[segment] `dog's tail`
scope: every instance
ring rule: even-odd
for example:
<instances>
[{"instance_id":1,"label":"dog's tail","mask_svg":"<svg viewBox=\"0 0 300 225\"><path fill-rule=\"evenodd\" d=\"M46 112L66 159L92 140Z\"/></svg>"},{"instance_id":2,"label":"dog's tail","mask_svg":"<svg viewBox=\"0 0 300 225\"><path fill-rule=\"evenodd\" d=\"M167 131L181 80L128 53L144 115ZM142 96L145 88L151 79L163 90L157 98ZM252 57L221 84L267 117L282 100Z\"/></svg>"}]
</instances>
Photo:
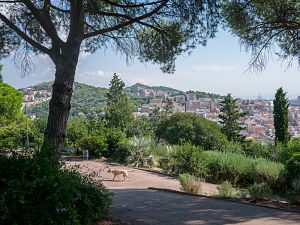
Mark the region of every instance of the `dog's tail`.
<instances>
[{"instance_id":1,"label":"dog's tail","mask_svg":"<svg viewBox=\"0 0 300 225\"><path fill-rule=\"evenodd\" d=\"M127 170L127 172L134 172L134 170Z\"/></svg>"}]
</instances>

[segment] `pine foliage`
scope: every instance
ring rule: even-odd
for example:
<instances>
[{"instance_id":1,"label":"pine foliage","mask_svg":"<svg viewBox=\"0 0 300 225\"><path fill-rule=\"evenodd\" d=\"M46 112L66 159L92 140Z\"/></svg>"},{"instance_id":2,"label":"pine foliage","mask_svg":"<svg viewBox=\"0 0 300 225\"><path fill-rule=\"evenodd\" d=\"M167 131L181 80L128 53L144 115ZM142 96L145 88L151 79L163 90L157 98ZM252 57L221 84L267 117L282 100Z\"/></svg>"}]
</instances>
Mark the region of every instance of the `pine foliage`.
<instances>
[{"instance_id":1,"label":"pine foliage","mask_svg":"<svg viewBox=\"0 0 300 225\"><path fill-rule=\"evenodd\" d=\"M241 140L242 136L241 137L240 132L244 129L241 125L239 121L242 117L246 115L245 113L240 111L240 109L238 109L236 105L237 99L235 99L230 95L232 94L228 94L220 104L221 106L221 110L220 108L221 113L219 116L220 122L223 126L221 130L227 137L228 141L237 141Z\"/></svg>"}]
</instances>

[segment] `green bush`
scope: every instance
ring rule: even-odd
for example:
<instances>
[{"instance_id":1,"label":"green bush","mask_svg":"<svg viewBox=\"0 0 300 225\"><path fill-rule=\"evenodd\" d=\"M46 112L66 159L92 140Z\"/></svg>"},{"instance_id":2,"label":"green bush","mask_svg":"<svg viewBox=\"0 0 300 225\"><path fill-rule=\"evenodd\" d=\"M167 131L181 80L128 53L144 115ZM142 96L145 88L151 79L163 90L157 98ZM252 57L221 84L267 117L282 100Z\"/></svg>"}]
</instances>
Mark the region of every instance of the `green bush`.
<instances>
[{"instance_id":1,"label":"green bush","mask_svg":"<svg viewBox=\"0 0 300 225\"><path fill-rule=\"evenodd\" d=\"M227 142L226 145L223 145L220 150L220 151L224 152L233 153L243 154L244 153L243 149L242 144L238 142L234 142L230 141L231 142Z\"/></svg>"},{"instance_id":2,"label":"green bush","mask_svg":"<svg viewBox=\"0 0 300 225\"><path fill-rule=\"evenodd\" d=\"M168 161L169 161L169 157L171 153L176 147L177 146L172 146L165 144L157 144L157 143L151 146L151 155L153 156L153 160L154 166L161 167L159 168L166 169Z\"/></svg>"},{"instance_id":3,"label":"green bush","mask_svg":"<svg viewBox=\"0 0 300 225\"><path fill-rule=\"evenodd\" d=\"M188 193L195 194L201 194L201 179L191 175L184 173L186 174L179 174L178 180L179 180L181 186L180 190Z\"/></svg>"},{"instance_id":4,"label":"green bush","mask_svg":"<svg viewBox=\"0 0 300 225\"><path fill-rule=\"evenodd\" d=\"M270 186L276 186L280 183L281 175L283 171L284 167L282 163L276 163L266 159L260 158L255 159L239 154L214 151L207 151L203 153L203 159L205 162L209 171L210 176L208 178L209 182L218 183L224 181L228 181L234 184L234 185L245 186L257 183L267 182Z\"/></svg>"},{"instance_id":5,"label":"green bush","mask_svg":"<svg viewBox=\"0 0 300 225\"><path fill-rule=\"evenodd\" d=\"M285 181L284 181L282 176L284 172L284 165L280 163L276 163L266 159L262 158L258 158L252 161L253 165L254 163L254 169L255 173L253 175L254 181L257 183L261 183L265 182L273 188L275 188L279 189L284 187L285 185Z\"/></svg>"},{"instance_id":6,"label":"green bush","mask_svg":"<svg viewBox=\"0 0 300 225\"><path fill-rule=\"evenodd\" d=\"M229 181L226 181L224 182L220 185L218 187L218 195L219 197L228 198L236 197L236 192L232 185Z\"/></svg>"},{"instance_id":7,"label":"green bush","mask_svg":"<svg viewBox=\"0 0 300 225\"><path fill-rule=\"evenodd\" d=\"M160 122L156 130L156 138L164 140L171 144L180 144L185 142L189 142L194 145L199 146L206 150L212 150L219 149L228 142L226 136L222 134L220 128L216 123L200 117L196 115L188 113L175 113L170 117L165 119Z\"/></svg>"},{"instance_id":8,"label":"green bush","mask_svg":"<svg viewBox=\"0 0 300 225\"><path fill-rule=\"evenodd\" d=\"M0 155L0 185L1 189L0 194L0 224L29 224L33 225L48 224L90 224L92 220L100 218L106 215L111 199L110 195L104 187L99 183L95 182L88 177L83 176L73 170L59 169L54 169L49 167L45 167L46 164L42 164L37 156L30 157L24 156L9 156Z\"/></svg>"},{"instance_id":9,"label":"green bush","mask_svg":"<svg viewBox=\"0 0 300 225\"><path fill-rule=\"evenodd\" d=\"M204 160L203 159L203 150L201 147L197 147L189 143L184 143L173 150L170 154L169 158L168 163L166 167L167 172L172 174L177 175L184 173L188 173L197 177L201 177L203 178L207 177L207 165L206 165Z\"/></svg>"},{"instance_id":10,"label":"green bush","mask_svg":"<svg viewBox=\"0 0 300 225\"><path fill-rule=\"evenodd\" d=\"M253 182L253 175L252 177L253 168L251 163L248 158L240 154L232 153L225 153L214 151L208 151L204 153L204 159L208 166L209 172L210 175L208 179L212 182L217 183L224 181L228 181L234 184L234 185L239 184L247 184Z\"/></svg>"},{"instance_id":11,"label":"green bush","mask_svg":"<svg viewBox=\"0 0 300 225\"><path fill-rule=\"evenodd\" d=\"M287 162L285 166L286 172L286 177L290 185L294 179L300 178L300 152L298 153L294 153L290 159Z\"/></svg>"},{"instance_id":12,"label":"green bush","mask_svg":"<svg viewBox=\"0 0 300 225\"><path fill-rule=\"evenodd\" d=\"M273 194L272 195L272 191L269 185L265 182L258 184L250 185L247 189L249 193L251 198L256 199L258 199L271 198Z\"/></svg>"},{"instance_id":13,"label":"green bush","mask_svg":"<svg viewBox=\"0 0 300 225\"><path fill-rule=\"evenodd\" d=\"M136 167L152 167L153 163L153 161L151 153L151 147L153 144L153 140L150 139L152 138L146 137L134 137L129 143L129 147L130 155L127 159L129 163Z\"/></svg>"},{"instance_id":14,"label":"green bush","mask_svg":"<svg viewBox=\"0 0 300 225\"><path fill-rule=\"evenodd\" d=\"M79 142L78 145L81 150L89 150L89 153L91 157L95 157L98 158L107 154L107 151L108 147L106 137L102 135L102 136L91 135L87 135L83 137L82 137Z\"/></svg>"},{"instance_id":15,"label":"green bush","mask_svg":"<svg viewBox=\"0 0 300 225\"><path fill-rule=\"evenodd\" d=\"M299 154L300 152L300 137L296 138L292 138L288 143L288 145L286 151L284 153L283 158L283 162L285 162L291 158L293 154L298 152Z\"/></svg>"},{"instance_id":16,"label":"green bush","mask_svg":"<svg viewBox=\"0 0 300 225\"><path fill-rule=\"evenodd\" d=\"M286 151L286 147L282 144L278 143L276 145L273 143L262 144L256 141L250 140L245 140L242 144L243 152L246 156L254 158L262 157L270 160L278 162L282 162L284 153Z\"/></svg>"},{"instance_id":17,"label":"green bush","mask_svg":"<svg viewBox=\"0 0 300 225\"><path fill-rule=\"evenodd\" d=\"M292 201L297 204L300 204L300 178L297 178L293 180L291 185L292 187Z\"/></svg>"},{"instance_id":18,"label":"green bush","mask_svg":"<svg viewBox=\"0 0 300 225\"><path fill-rule=\"evenodd\" d=\"M125 133L117 129L113 128L108 128L106 132L107 142L106 140L107 146L107 154L103 155L106 157L108 157L120 162L125 162L127 158L130 154L128 147L128 141L127 141Z\"/></svg>"}]
</instances>

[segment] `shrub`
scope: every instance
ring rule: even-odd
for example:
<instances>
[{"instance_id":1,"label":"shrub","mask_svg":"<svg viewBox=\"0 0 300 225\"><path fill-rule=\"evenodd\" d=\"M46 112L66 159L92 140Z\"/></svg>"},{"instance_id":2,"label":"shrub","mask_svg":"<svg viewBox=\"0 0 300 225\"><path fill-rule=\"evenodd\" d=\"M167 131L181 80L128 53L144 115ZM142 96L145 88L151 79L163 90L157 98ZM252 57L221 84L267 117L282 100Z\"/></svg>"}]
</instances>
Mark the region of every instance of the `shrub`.
<instances>
[{"instance_id":1,"label":"shrub","mask_svg":"<svg viewBox=\"0 0 300 225\"><path fill-rule=\"evenodd\" d=\"M281 176L282 176L284 169L284 165L280 163L276 163L266 159L262 158L258 158L254 160L253 161L255 174L254 172L253 176L254 180L256 183L260 183L265 182L269 185L274 188L280 188L284 186L284 181Z\"/></svg>"},{"instance_id":2,"label":"shrub","mask_svg":"<svg viewBox=\"0 0 300 225\"><path fill-rule=\"evenodd\" d=\"M189 142L194 145L202 147L206 150L210 150L219 149L228 142L226 136L222 134L220 128L216 123L200 117L196 115L188 113L176 113L172 115L172 116L161 121L158 126L156 132L156 137L159 139L163 139L171 144L180 144L185 142Z\"/></svg>"},{"instance_id":3,"label":"shrub","mask_svg":"<svg viewBox=\"0 0 300 225\"><path fill-rule=\"evenodd\" d=\"M137 167L143 167L147 166L148 167L152 167L153 163L152 159L151 150L152 140L149 138L145 137L141 137L139 138L135 137L130 141L129 146L130 156L128 157L128 161L131 165L132 164Z\"/></svg>"},{"instance_id":4,"label":"shrub","mask_svg":"<svg viewBox=\"0 0 300 225\"><path fill-rule=\"evenodd\" d=\"M288 145L286 151L284 153L282 159L283 157L283 162L285 162L291 158L293 154L298 152L299 154L300 152L300 137L296 138L292 138L288 143Z\"/></svg>"},{"instance_id":5,"label":"shrub","mask_svg":"<svg viewBox=\"0 0 300 225\"><path fill-rule=\"evenodd\" d=\"M253 182L253 175L252 177L253 168L250 160L246 157L240 154L232 153L225 153L214 151L204 152L204 159L208 165L210 177L208 178L211 182L218 183L224 181L228 181L234 184L234 185L239 184L241 185L251 183Z\"/></svg>"},{"instance_id":6,"label":"shrub","mask_svg":"<svg viewBox=\"0 0 300 225\"><path fill-rule=\"evenodd\" d=\"M1 189L0 194L0 224L60 224L90 224L92 220L105 216L111 201L110 195L102 185L84 176L73 170L51 168L41 163L40 159L36 156L31 157L16 155L11 157L0 155L0 185Z\"/></svg>"},{"instance_id":7,"label":"shrub","mask_svg":"<svg viewBox=\"0 0 300 225\"><path fill-rule=\"evenodd\" d=\"M130 154L130 152L128 148L128 145L125 133L115 128L108 128L106 132L107 142L106 140L107 146L107 154L104 154L105 157L108 157L113 159L119 162L125 162L127 158Z\"/></svg>"},{"instance_id":8,"label":"shrub","mask_svg":"<svg viewBox=\"0 0 300 225\"><path fill-rule=\"evenodd\" d=\"M77 118L73 118L69 120L66 132L67 136L67 140L66 141L70 147L71 146L78 147L78 144L82 138L87 136L92 132L89 132L89 121L85 119L78 117Z\"/></svg>"},{"instance_id":9,"label":"shrub","mask_svg":"<svg viewBox=\"0 0 300 225\"><path fill-rule=\"evenodd\" d=\"M297 204L300 204L300 178L297 178L293 180L292 183L292 201Z\"/></svg>"},{"instance_id":10,"label":"shrub","mask_svg":"<svg viewBox=\"0 0 300 225\"><path fill-rule=\"evenodd\" d=\"M208 178L209 181L216 183L222 182L227 180L235 185L246 186L251 184L258 183L266 182L272 186L277 186L281 178L282 171L284 170L284 166L280 163L276 163L266 159L260 158L255 159L239 154L214 151L207 151L203 153L203 159L207 165L210 176Z\"/></svg>"},{"instance_id":11,"label":"shrub","mask_svg":"<svg viewBox=\"0 0 300 225\"><path fill-rule=\"evenodd\" d=\"M276 145L273 143L262 144L256 141L250 140L245 140L242 145L243 151L244 152L246 156L254 158L262 157L273 161L280 162L283 160L283 155L286 150L286 148L283 144L277 143Z\"/></svg>"},{"instance_id":12,"label":"shrub","mask_svg":"<svg viewBox=\"0 0 300 225\"><path fill-rule=\"evenodd\" d=\"M179 174L178 180L179 180L181 186L180 190L188 193L195 194L201 194L201 179L191 175L184 173L186 174Z\"/></svg>"},{"instance_id":13,"label":"shrub","mask_svg":"<svg viewBox=\"0 0 300 225\"><path fill-rule=\"evenodd\" d=\"M285 166L286 172L286 177L290 185L294 179L300 178L300 152L298 153L294 153L290 159L287 162Z\"/></svg>"},{"instance_id":14,"label":"shrub","mask_svg":"<svg viewBox=\"0 0 300 225\"><path fill-rule=\"evenodd\" d=\"M179 146L170 154L169 159L168 165L166 165L167 172L172 173L170 174L178 175L184 173L188 173L197 177L200 177L205 178L207 175L207 165L206 165L204 160L203 159L203 150L201 147L197 147L189 143L186 143Z\"/></svg>"},{"instance_id":15,"label":"shrub","mask_svg":"<svg viewBox=\"0 0 300 225\"><path fill-rule=\"evenodd\" d=\"M251 185L251 186L247 188L248 191L251 197L251 198L256 199L270 198L272 195L272 191L269 185L265 182L263 182L263 183Z\"/></svg>"},{"instance_id":16,"label":"shrub","mask_svg":"<svg viewBox=\"0 0 300 225\"><path fill-rule=\"evenodd\" d=\"M229 142L227 143L225 144L227 145L223 145L220 150L220 151L224 152L233 153L243 154L244 152L242 146L242 144L238 142Z\"/></svg>"},{"instance_id":17,"label":"shrub","mask_svg":"<svg viewBox=\"0 0 300 225\"><path fill-rule=\"evenodd\" d=\"M155 165L163 169L166 169L167 167L167 166L171 152L173 152L176 147L177 146L172 146L165 144L155 144L151 146L151 153L153 157L153 161L154 165Z\"/></svg>"},{"instance_id":18,"label":"shrub","mask_svg":"<svg viewBox=\"0 0 300 225\"><path fill-rule=\"evenodd\" d=\"M105 156L107 153L108 146L106 142L107 142L106 137L104 136L88 135L83 137L82 137L78 145L82 150L89 150L89 153L91 157L95 157L98 158L101 156Z\"/></svg>"},{"instance_id":19,"label":"shrub","mask_svg":"<svg viewBox=\"0 0 300 225\"><path fill-rule=\"evenodd\" d=\"M227 181L223 182L220 186L218 186L219 193L218 191L218 196L220 197L227 198L231 198L236 196L235 190L234 189L232 185L229 181Z\"/></svg>"}]
</instances>

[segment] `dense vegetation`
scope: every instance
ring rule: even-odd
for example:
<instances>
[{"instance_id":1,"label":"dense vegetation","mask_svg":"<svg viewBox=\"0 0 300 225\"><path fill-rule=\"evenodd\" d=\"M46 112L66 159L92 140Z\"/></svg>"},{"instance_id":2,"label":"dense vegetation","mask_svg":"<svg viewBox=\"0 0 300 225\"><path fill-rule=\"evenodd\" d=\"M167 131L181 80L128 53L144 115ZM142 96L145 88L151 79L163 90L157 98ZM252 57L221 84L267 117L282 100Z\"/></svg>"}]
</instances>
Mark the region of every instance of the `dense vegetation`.
<instances>
[{"instance_id":1,"label":"dense vegetation","mask_svg":"<svg viewBox=\"0 0 300 225\"><path fill-rule=\"evenodd\" d=\"M206 150L221 149L219 148L227 143L226 136L222 134L220 128L216 123L200 117L196 115L189 113L175 113L170 117L165 119L160 122L156 131L156 135L158 139L162 139L166 141L171 144L180 144L186 142L190 142L198 146L202 147Z\"/></svg>"},{"instance_id":2,"label":"dense vegetation","mask_svg":"<svg viewBox=\"0 0 300 225\"><path fill-rule=\"evenodd\" d=\"M106 99L106 94L109 90L106 88L100 88L80 83L75 82L74 85L75 87L71 102L72 106L70 113L70 117L83 116L90 118L94 118L101 117L101 114L105 106L107 98ZM47 117L49 109L49 102L45 102L38 104L28 108L28 114L35 114L39 118ZM39 90L39 91L43 90L52 91L52 82L46 82L48 83L43 83L30 87L33 90Z\"/></svg>"},{"instance_id":3,"label":"dense vegetation","mask_svg":"<svg viewBox=\"0 0 300 225\"><path fill-rule=\"evenodd\" d=\"M0 194L0 224L30 224L34 225L47 224L90 224L93 220L98 219L106 215L109 206L111 202L111 197L107 190L99 183L92 179L92 177L83 176L78 172L73 169L58 168L54 169L44 162L36 152L32 156L20 155L13 155L11 156L0 154L0 177L1 175L0 185L1 189Z\"/></svg>"},{"instance_id":4,"label":"dense vegetation","mask_svg":"<svg viewBox=\"0 0 300 225\"><path fill-rule=\"evenodd\" d=\"M134 94L132 93L137 93L140 88L151 90L158 91L166 92L170 94L171 95L175 95L185 93L179 90L168 87L160 86L149 86L139 83L137 83L131 86L126 88L125 91Z\"/></svg>"},{"instance_id":5,"label":"dense vegetation","mask_svg":"<svg viewBox=\"0 0 300 225\"><path fill-rule=\"evenodd\" d=\"M0 82L0 148L0 224L79 224L90 224L94 220L103 217L107 214L108 208L111 202L111 197L107 190L91 176L83 176L73 168L67 168L61 163L53 165L49 160L49 156L39 150L43 139L43 135L46 125L46 120L29 121L29 128L28 132L30 143L26 142L26 117L21 111L22 93L16 90L7 84ZM110 148L116 149L112 138L110 138Z\"/></svg>"}]
</instances>

